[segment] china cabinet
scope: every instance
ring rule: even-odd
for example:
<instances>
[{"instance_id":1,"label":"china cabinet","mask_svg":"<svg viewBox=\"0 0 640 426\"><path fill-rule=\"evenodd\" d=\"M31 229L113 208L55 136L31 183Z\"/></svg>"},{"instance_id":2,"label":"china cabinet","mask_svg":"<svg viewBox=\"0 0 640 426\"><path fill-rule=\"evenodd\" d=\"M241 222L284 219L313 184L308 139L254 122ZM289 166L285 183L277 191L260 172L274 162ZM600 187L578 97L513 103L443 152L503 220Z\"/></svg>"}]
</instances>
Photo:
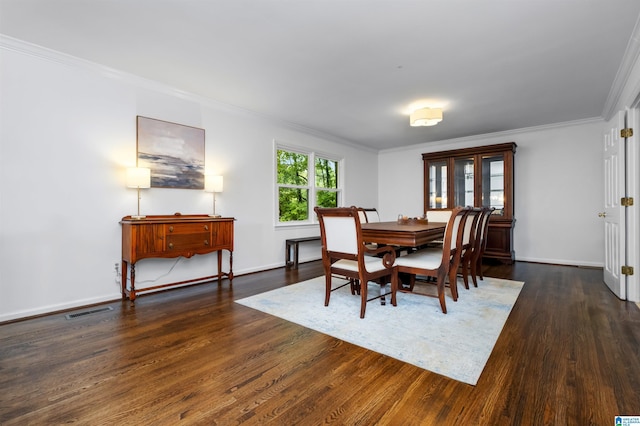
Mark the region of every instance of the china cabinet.
<instances>
[{"instance_id":1,"label":"china cabinet","mask_svg":"<svg viewBox=\"0 0 640 426\"><path fill-rule=\"evenodd\" d=\"M514 193L514 156L517 145L513 142L500 144L428 153L423 153L424 173L424 210L451 209L456 206L495 207L494 212L490 219L485 257L497 259L511 264L515 257L513 249L513 229L515 222L513 205Z\"/></svg>"}]
</instances>

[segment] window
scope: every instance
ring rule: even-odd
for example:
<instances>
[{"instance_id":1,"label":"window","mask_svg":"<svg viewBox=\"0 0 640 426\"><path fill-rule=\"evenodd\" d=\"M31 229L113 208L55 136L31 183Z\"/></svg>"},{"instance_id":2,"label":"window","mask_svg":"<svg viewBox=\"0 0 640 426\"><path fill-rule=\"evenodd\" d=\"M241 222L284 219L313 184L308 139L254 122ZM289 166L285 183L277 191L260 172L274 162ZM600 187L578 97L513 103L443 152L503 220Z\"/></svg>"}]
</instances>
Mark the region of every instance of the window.
<instances>
[{"instance_id":1,"label":"window","mask_svg":"<svg viewBox=\"0 0 640 426\"><path fill-rule=\"evenodd\" d=\"M429 182L429 209L437 209L446 208L448 204L447 195L447 189L448 185L447 178L447 161L443 160L428 162L429 172L428 170Z\"/></svg>"},{"instance_id":2,"label":"window","mask_svg":"<svg viewBox=\"0 0 640 426\"><path fill-rule=\"evenodd\" d=\"M278 223L310 223L315 221L313 210L314 206L325 207L338 207L341 203L341 196L340 167L341 161L326 155L278 146L276 150L276 189L278 209Z\"/></svg>"},{"instance_id":3,"label":"window","mask_svg":"<svg viewBox=\"0 0 640 426\"><path fill-rule=\"evenodd\" d=\"M474 206L474 158L456 158L454 161L454 205L465 206Z\"/></svg>"}]
</instances>

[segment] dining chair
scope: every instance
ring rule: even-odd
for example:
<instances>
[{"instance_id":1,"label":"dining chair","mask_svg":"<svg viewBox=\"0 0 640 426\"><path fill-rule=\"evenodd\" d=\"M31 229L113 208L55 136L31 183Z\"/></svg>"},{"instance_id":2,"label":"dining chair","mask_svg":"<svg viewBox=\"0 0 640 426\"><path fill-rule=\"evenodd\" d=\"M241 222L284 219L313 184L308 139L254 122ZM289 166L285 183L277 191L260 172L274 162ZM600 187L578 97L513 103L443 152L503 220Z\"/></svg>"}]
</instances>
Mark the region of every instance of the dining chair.
<instances>
[{"instance_id":1,"label":"dining chair","mask_svg":"<svg viewBox=\"0 0 640 426\"><path fill-rule=\"evenodd\" d=\"M453 300L457 300L457 271L460 259L460 248L462 244L463 231L467 216L472 209L468 207L456 207L452 211L445 230L444 243L441 248L434 247L426 248L396 259L395 263L398 273L408 274L408 288L399 286L398 291L406 291L413 292L416 279L416 275L435 278L435 284L437 288L437 295L443 313L447 313L445 298L445 284L448 277Z\"/></svg>"},{"instance_id":2,"label":"dining chair","mask_svg":"<svg viewBox=\"0 0 640 426\"><path fill-rule=\"evenodd\" d=\"M378 212L376 208L368 208L358 207L352 206L357 209L360 219L361 223L371 223L380 222L380 217ZM398 246L393 246L396 252L396 256L400 256L404 251L409 252L412 250L411 248ZM369 242L366 242L367 247L370 249L374 249L378 247L378 244Z\"/></svg>"},{"instance_id":3,"label":"dining chair","mask_svg":"<svg viewBox=\"0 0 640 426\"><path fill-rule=\"evenodd\" d=\"M332 292L348 284L343 284L333 288L332 279L333 275L349 278L351 285L355 281L361 285L359 290L361 301L360 318L364 318L367 302L387 295L388 293L367 299L367 285L370 281L377 282L382 286L391 281L391 304L396 307L397 277L397 272L394 264L396 257L393 247L384 246L373 250L366 247L362 237L362 231L359 210L355 207L329 208L314 207L319 220L322 246L322 259L325 276L325 306L329 306L330 296Z\"/></svg>"},{"instance_id":4,"label":"dining chair","mask_svg":"<svg viewBox=\"0 0 640 426\"><path fill-rule=\"evenodd\" d=\"M367 223L380 222L379 215L376 208L367 208L352 206L352 208L356 208L358 212L360 223ZM367 242L366 244L369 249L373 249L377 248L377 244Z\"/></svg>"},{"instance_id":5,"label":"dining chair","mask_svg":"<svg viewBox=\"0 0 640 426\"><path fill-rule=\"evenodd\" d=\"M366 223L380 222L380 219L379 214L376 208L366 208L358 207L360 213L364 216Z\"/></svg>"},{"instance_id":6,"label":"dining chair","mask_svg":"<svg viewBox=\"0 0 640 426\"><path fill-rule=\"evenodd\" d=\"M440 209L436 210L428 210L425 212L427 220L431 222L448 222L450 217L451 217L452 211L451 209Z\"/></svg>"},{"instance_id":7,"label":"dining chair","mask_svg":"<svg viewBox=\"0 0 640 426\"><path fill-rule=\"evenodd\" d=\"M493 207L485 207L479 220L477 228L477 234L474 248L473 248L469 263L470 267L470 272L474 286L477 287L477 278L484 280L482 269L482 260L487 243L487 236L489 221L491 216L496 209Z\"/></svg>"},{"instance_id":8,"label":"dining chair","mask_svg":"<svg viewBox=\"0 0 640 426\"><path fill-rule=\"evenodd\" d=\"M452 213L452 209L439 209L437 210L428 210L425 212L425 216L428 222L448 222L450 218ZM427 246L436 247L441 247L443 243L443 239L438 239L430 242Z\"/></svg>"},{"instance_id":9,"label":"dining chair","mask_svg":"<svg viewBox=\"0 0 640 426\"><path fill-rule=\"evenodd\" d=\"M358 211L358 213L361 224L364 223L368 223L367 216L364 208L353 206L351 207L355 207Z\"/></svg>"},{"instance_id":10,"label":"dining chair","mask_svg":"<svg viewBox=\"0 0 640 426\"><path fill-rule=\"evenodd\" d=\"M366 223L380 222L380 218L376 208L368 208L358 207L352 206L357 208L361 224ZM381 302L382 306L386 304L386 300L384 295L387 294L385 286L380 287ZM369 242L365 242L366 247L371 250L378 248L378 244ZM352 288L352 293L354 288L359 295L359 283L356 283ZM400 255L397 251L396 254L398 256Z\"/></svg>"},{"instance_id":11,"label":"dining chair","mask_svg":"<svg viewBox=\"0 0 640 426\"><path fill-rule=\"evenodd\" d=\"M477 228L483 209L478 207L474 207L469 210L468 216L465 221L463 232L462 242L459 253L460 260L459 265L459 271L462 277L465 288L469 290L469 282L468 278L470 271L470 265L473 248L475 245L476 234Z\"/></svg>"}]
</instances>

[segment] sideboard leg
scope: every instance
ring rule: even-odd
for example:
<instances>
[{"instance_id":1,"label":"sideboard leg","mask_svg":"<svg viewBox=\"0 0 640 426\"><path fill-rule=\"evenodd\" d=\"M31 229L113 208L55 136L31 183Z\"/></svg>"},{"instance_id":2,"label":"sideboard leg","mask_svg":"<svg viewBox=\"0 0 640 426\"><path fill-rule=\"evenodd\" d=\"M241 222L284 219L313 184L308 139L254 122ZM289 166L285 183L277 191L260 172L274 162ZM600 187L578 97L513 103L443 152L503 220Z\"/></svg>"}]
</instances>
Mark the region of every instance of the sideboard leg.
<instances>
[{"instance_id":1,"label":"sideboard leg","mask_svg":"<svg viewBox=\"0 0 640 426\"><path fill-rule=\"evenodd\" d=\"M217 257L218 285L221 285L222 281L223 274L222 269L222 250L218 250L217 253Z\"/></svg>"},{"instance_id":2,"label":"sideboard leg","mask_svg":"<svg viewBox=\"0 0 640 426\"><path fill-rule=\"evenodd\" d=\"M121 271L122 271L120 279L121 279L121 287L122 299L127 299L126 288L128 272L128 262L123 259L121 263Z\"/></svg>"},{"instance_id":3,"label":"sideboard leg","mask_svg":"<svg viewBox=\"0 0 640 426\"><path fill-rule=\"evenodd\" d=\"M231 250L229 250L230 255L229 256L229 272L228 274L229 278L229 282L230 286L232 285L233 277L234 277L233 272L233 251Z\"/></svg>"},{"instance_id":4,"label":"sideboard leg","mask_svg":"<svg viewBox=\"0 0 640 426\"><path fill-rule=\"evenodd\" d=\"M131 278L130 279L131 287L129 293L129 298L133 304L136 297L135 284L135 264L132 263L130 266L130 274Z\"/></svg>"},{"instance_id":5,"label":"sideboard leg","mask_svg":"<svg viewBox=\"0 0 640 426\"><path fill-rule=\"evenodd\" d=\"M223 250L219 250L217 253L218 278L218 285L222 285L222 280L225 275L228 277L230 286L232 285L233 275L233 269L232 271L233 263L233 251L229 250L229 271L225 273L222 270L222 264Z\"/></svg>"}]
</instances>

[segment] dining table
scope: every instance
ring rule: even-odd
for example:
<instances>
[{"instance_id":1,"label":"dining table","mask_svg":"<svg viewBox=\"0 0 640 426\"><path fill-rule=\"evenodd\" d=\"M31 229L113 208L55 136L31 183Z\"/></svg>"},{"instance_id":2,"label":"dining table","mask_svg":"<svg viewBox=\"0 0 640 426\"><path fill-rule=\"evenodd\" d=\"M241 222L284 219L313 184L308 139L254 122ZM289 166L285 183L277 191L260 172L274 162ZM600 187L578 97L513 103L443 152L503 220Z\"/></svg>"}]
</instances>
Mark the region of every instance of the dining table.
<instances>
[{"instance_id":1,"label":"dining table","mask_svg":"<svg viewBox=\"0 0 640 426\"><path fill-rule=\"evenodd\" d=\"M435 240L443 239L447 223L445 222L430 222L426 223L418 222L407 222L389 221L387 222L377 222L365 223L361 224L363 240L368 243L374 243L382 245L389 245L416 248L424 245Z\"/></svg>"},{"instance_id":2,"label":"dining table","mask_svg":"<svg viewBox=\"0 0 640 426\"><path fill-rule=\"evenodd\" d=\"M361 224L363 240L367 243L374 243L380 245L385 245L394 246L403 249L410 249L418 248L436 240L440 240L444 238L447 222L429 222L425 223L420 221L390 221L388 222L374 222ZM408 287L404 287L410 282L405 273L399 276L399 291L411 291ZM381 304L385 305L385 298L381 297Z\"/></svg>"}]
</instances>

